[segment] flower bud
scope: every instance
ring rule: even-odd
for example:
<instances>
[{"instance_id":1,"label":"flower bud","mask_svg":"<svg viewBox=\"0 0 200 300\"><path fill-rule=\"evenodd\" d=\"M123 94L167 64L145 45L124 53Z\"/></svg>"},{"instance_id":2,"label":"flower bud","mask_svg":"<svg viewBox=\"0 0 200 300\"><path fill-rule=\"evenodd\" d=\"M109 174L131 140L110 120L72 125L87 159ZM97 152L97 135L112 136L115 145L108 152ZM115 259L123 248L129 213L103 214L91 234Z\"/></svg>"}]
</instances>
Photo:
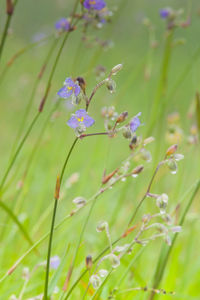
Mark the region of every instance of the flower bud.
<instances>
[{"instance_id":1,"label":"flower bud","mask_svg":"<svg viewBox=\"0 0 200 300\"><path fill-rule=\"evenodd\" d=\"M77 198L73 199L72 203L73 201L74 205L75 203L77 207L80 208L86 205L87 202L85 198L81 197L75 197Z\"/></svg>"},{"instance_id":2,"label":"flower bud","mask_svg":"<svg viewBox=\"0 0 200 300\"><path fill-rule=\"evenodd\" d=\"M166 208L168 204L168 195L166 194L162 194L159 196L158 197L156 201L156 204L160 210L160 213L163 214L165 213Z\"/></svg>"},{"instance_id":3,"label":"flower bud","mask_svg":"<svg viewBox=\"0 0 200 300\"><path fill-rule=\"evenodd\" d=\"M166 235L165 238L166 239L164 239L168 246L171 246L172 242L171 243L171 239L169 235Z\"/></svg>"},{"instance_id":4,"label":"flower bud","mask_svg":"<svg viewBox=\"0 0 200 300\"><path fill-rule=\"evenodd\" d=\"M120 64L116 65L116 66L112 68L111 73L113 75L115 75L122 69L123 65L121 64Z\"/></svg>"},{"instance_id":5,"label":"flower bud","mask_svg":"<svg viewBox=\"0 0 200 300\"><path fill-rule=\"evenodd\" d=\"M178 167L176 161L171 159L167 161L167 165L169 168L172 174L176 174L177 172Z\"/></svg>"},{"instance_id":6,"label":"flower bud","mask_svg":"<svg viewBox=\"0 0 200 300\"><path fill-rule=\"evenodd\" d=\"M151 215L149 214L145 214L144 216L143 214L142 221L144 223L148 223L151 219Z\"/></svg>"},{"instance_id":7,"label":"flower bud","mask_svg":"<svg viewBox=\"0 0 200 300\"><path fill-rule=\"evenodd\" d=\"M23 268L22 273L22 277L24 280L28 280L30 277L30 271L28 267L24 267L26 268Z\"/></svg>"},{"instance_id":8,"label":"flower bud","mask_svg":"<svg viewBox=\"0 0 200 300\"><path fill-rule=\"evenodd\" d=\"M108 89L110 92L110 93L114 93L116 90L116 84L114 80L112 79L107 79L106 85Z\"/></svg>"},{"instance_id":9,"label":"flower bud","mask_svg":"<svg viewBox=\"0 0 200 300\"><path fill-rule=\"evenodd\" d=\"M105 221L100 221L97 226L96 230L98 231L96 232L101 232L107 229L108 227L108 223Z\"/></svg>"},{"instance_id":10,"label":"flower bud","mask_svg":"<svg viewBox=\"0 0 200 300\"><path fill-rule=\"evenodd\" d=\"M90 270L91 269L93 264L92 260L92 256L90 255L88 255L85 260L87 269Z\"/></svg>"},{"instance_id":11,"label":"flower bud","mask_svg":"<svg viewBox=\"0 0 200 300\"><path fill-rule=\"evenodd\" d=\"M154 137L149 137L147 138L143 141L144 146L145 145L146 145L151 143L156 140L155 139Z\"/></svg>"},{"instance_id":12,"label":"flower bud","mask_svg":"<svg viewBox=\"0 0 200 300\"><path fill-rule=\"evenodd\" d=\"M120 260L117 256L112 253L108 255L108 258L111 263L112 267L113 268L117 268L120 264Z\"/></svg>"},{"instance_id":13,"label":"flower bud","mask_svg":"<svg viewBox=\"0 0 200 300\"><path fill-rule=\"evenodd\" d=\"M104 269L100 269L102 270L98 270L100 271L98 272L99 276L103 278L107 276L108 275L108 271Z\"/></svg>"},{"instance_id":14,"label":"flower bud","mask_svg":"<svg viewBox=\"0 0 200 300\"><path fill-rule=\"evenodd\" d=\"M151 162L152 158L150 151L149 151L144 148L142 150L141 148L140 155L141 153L141 158L146 161L149 162Z\"/></svg>"},{"instance_id":15,"label":"flower bud","mask_svg":"<svg viewBox=\"0 0 200 300\"><path fill-rule=\"evenodd\" d=\"M118 117L116 121L116 123L121 123L125 121L125 120L128 116L128 112L126 111L124 112L122 112Z\"/></svg>"},{"instance_id":16,"label":"flower bud","mask_svg":"<svg viewBox=\"0 0 200 300\"><path fill-rule=\"evenodd\" d=\"M143 171L144 167L143 165L141 165L137 166L132 172L132 175L137 175Z\"/></svg>"},{"instance_id":17,"label":"flower bud","mask_svg":"<svg viewBox=\"0 0 200 300\"><path fill-rule=\"evenodd\" d=\"M90 282L92 285L94 289L98 289L99 288L101 284L101 280L99 276L97 275L92 275L90 278Z\"/></svg>"},{"instance_id":18,"label":"flower bud","mask_svg":"<svg viewBox=\"0 0 200 300\"><path fill-rule=\"evenodd\" d=\"M166 156L169 156L173 154L177 151L178 146L179 145L175 144L171 146L170 146L166 152Z\"/></svg>"},{"instance_id":19,"label":"flower bud","mask_svg":"<svg viewBox=\"0 0 200 300\"><path fill-rule=\"evenodd\" d=\"M130 128L126 127L124 127L123 130L123 135L126 139L130 139L132 135Z\"/></svg>"},{"instance_id":20,"label":"flower bud","mask_svg":"<svg viewBox=\"0 0 200 300\"><path fill-rule=\"evenodd\" d=\"M182 227L180 226L175 226L171 228L171 231L174 233L178 233L182 231Z\"/></svg>"}]
</instances>

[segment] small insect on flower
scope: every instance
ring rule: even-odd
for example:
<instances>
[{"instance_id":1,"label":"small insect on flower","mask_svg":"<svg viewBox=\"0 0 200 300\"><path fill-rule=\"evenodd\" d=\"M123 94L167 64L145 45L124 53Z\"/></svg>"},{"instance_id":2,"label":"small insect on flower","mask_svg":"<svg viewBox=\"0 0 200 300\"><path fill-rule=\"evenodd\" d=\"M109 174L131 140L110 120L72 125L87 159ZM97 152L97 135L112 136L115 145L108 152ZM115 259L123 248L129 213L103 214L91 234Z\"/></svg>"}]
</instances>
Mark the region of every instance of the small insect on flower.
<instances>
[{"instance_id":1,"label":"small insect on flower","mask_svg":"<svg viewBox=\"0 0 200 300\"><path fill-rule=\"evenodd\" d=\"M85 131L86 129L87 128L92 126L95 122L95 120L91 117L88 114L85 109L80 109L76 111L69 120L68 119L67 125L74 129L78 129L77 130L79 134Z\"/></svg>"},{"instance_id":2,"label":"small insect on flower","mask_svg":"<svg viewBox=\"0 0 200 300\"><path fill-rule=\"evenodd\" d=\"M139 117L141 114L141 112L139 113L134 117L132 119L130 122L130 128L132 132L135 132L140 125L141 127L141 122L139 118Z\"/></svg>"},{"instance_id":3,"label":"small insect on flower","mask_svg":"<svg viewBox=\"0 0 200 300\"><path fill-rule=\"evenodd\" d=\"M168 8L163 8L165 9L161 9L160 12L160 17L163 19L167 19L169 17L170 13L170 9Z\"/></svg>"},{"instance_id":4,"label":"small insect on flower","mask_svg":"<svg viewBox=\"0 0 200 300\"><path fill-rule=\"evenodd\" d=\"M86 0L83 2L83 6L87 9L89 10L91 9L98 10L102 10L106 5L105 1L103 0Z\"/></svg>"},{"instance_id":5,"label":"small insect on flower","mask_svg":"<svg viewBox=\"0 0 200 300\"><path fill-rule=\"evenodd\" d=\"M71 98L72 102L72 104L78 104L77 101L79 95L81 90L80 86L76 83L70 78L66 78L65 82L64 83L64 87L63 87L58 91L57 95L64 99Z\"/></svg>"},{"instance_id":6,"label":"small insect on flower","mask_svg":"<svg viewBox=\"0 0 200 300\"><path fill-rule=\"evenodd\" d=\"M55 23L55 29L59 31L69 31L70 29L70 22L65 18L61 18L60 20Z\"/></svg>"}]
</instances>

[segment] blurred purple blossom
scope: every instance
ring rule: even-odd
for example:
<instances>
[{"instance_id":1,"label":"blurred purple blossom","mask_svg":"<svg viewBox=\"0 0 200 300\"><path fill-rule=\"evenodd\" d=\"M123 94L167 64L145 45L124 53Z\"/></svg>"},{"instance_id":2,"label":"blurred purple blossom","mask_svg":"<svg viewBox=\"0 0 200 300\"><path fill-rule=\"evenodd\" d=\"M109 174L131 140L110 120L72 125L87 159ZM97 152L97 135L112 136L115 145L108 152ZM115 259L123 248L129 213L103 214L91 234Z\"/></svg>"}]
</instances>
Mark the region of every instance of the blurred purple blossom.
<instances>
[{"instance_id":1,"label":"blurred purple blossom","mask_svg":"<svg viewBox=\"0 0 200 300\"><path fill-rule=\"evenodd\" d=\"M65 18L61 18L60 20L55 23L55 28L60 31L69 31L70 29L70 25L69 21Z\"/></svg>"},{"instance_id":2,"label":"blurred purple blossom","mask_svg":"<svg viewBox=\"0 0 200 300\"><path fill-rule=\"evenodd\" d=\"M72 115L72 116L67 123L68 125L69 126L74 129L80 126L80 125L84 125L85 127L89 127L93 125L95 121L92 117L89 116L85 109L80 109L76 111L74 115Z\"/></svg>"},{"instance_id":3,"label":"blurred purple blossom","mask_svg":"<svg viewBox=\"0 0 200 300\"><path fill-rule=\"evenodd\" d=\"M170 14L170 10L168 8L164 8L160 10L160 17L164 19L168 18Z\"/></svg>"},{"instance_id":4,"label":"blurred purple blossom","mask_svg":"<svg viewBox=\"0 0 200 300\"><path fill-rule=\"evenodd\" d=\"M73 94L76 98L79 95L80 91L80 86L78 84L74 83L74 81L70 78L66 78L65 82L64 83L64 87L59 90L57 94L62 98L66 98L64 99L71 97Z\"/></svg>"},{"instance_id":5,"label":"blurred purple blossom","mask_svg":"<svg viewBox=\"0 0 200 300\"><path fill-rule=\"evenodd\" d=\"M135 132L140 125L141 125L141 121L140 121L139 117L141 114L141 112L139 113L134 117L132 119L130 123L130 128L132 132Z\"/></svg>"},{"instance_id":6,"label":"blurred purple blossom","mask_svg":"<svg viewBox=\"0 0 200 300\"><path fill-rule=\"evenodd\" d=\"M59 256L55 255L57 256L52 257L50 260L50 267L53 269L57 269L60 263L60 259Z\"/></svg>"},{"instance_id":7,"label":"blurred purple blossom","mask_svg":"<svg viewBox=\"0 0 200 300\"><path fill-rule=\"evenodd\" d=\"M85 8L89 10L92 9L99 10L103 9L106 5L105 1L103 0L85 0L83 4Z\"/></svg>"}]
</instances>

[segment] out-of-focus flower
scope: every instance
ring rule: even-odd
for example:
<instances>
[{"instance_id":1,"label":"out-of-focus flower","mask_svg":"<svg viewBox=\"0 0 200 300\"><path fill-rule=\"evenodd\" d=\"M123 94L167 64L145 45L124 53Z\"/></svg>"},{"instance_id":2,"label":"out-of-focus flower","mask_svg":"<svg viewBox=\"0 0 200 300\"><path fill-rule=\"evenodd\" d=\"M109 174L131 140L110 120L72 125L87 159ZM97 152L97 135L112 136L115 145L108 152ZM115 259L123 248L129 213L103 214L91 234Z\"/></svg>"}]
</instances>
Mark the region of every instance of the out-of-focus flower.
<instances>
[{"instance_id":1,"label":"out-of-focus flower","mask_svg":"<svg viewBox=\"0 0 200 300\"><path fill-rule=\"evenodd\" d=\"M139 117L141 114L141 112L139 113L131 120L130 124L130 128L132 132L135 132L140 125L141 125L141 121L140 121Z\"/></svg>"},{"instance_id":2,"label":"out-of-focus flower","mask_svg":"<svg viewBox=\"0 0 200 300\"><path fill-rule=\"evenodd\" d=\"M72 96L78 97L77 96L79 95L80 91L80 86L74 82L71 78L66 78L65 82L64 83L64 87L63 87L59 90L57 94L62 98L66 99L71 97Z\"/></svg>"},{"instance_id":3,"label":"out-of-focus flower","mask_svg":"<svg viewBox=\"0 0 200 300\"><path fill-rule=\"evenodd\" d=\"M163 19L167 19L169 17L170 13L170 9L168 8L164 8L160 10L160 17Z\"/></svg>"},{"instance_id":4,"label":"out-of-focus flower","mask_svg":"<svg viewBox=\"0 0 200 300\"><path fill-rule=\"evenodd\" d=\"M83 3L83 5L86 9L91 10L89 9L99 10L103 9L106 5L105 1L103 0L85 0Z\"/></svg>"},{"instance_id":5,"label":"out-of-focus flower","mask_svg":"<svg viewBox=\"0 0 200 300\"><path fill-rule=\"evenodd\" d=\"M81 126L82 127L87 127L85 128L92 126L95 122L95 120L87 114L86 110L84 109L79 109L81 110L77 110L73 116L72 114L72 116L67 123L71 128L75 129Z\"/></svg>"},{"instance_id":6,"label":"out-of-focus flower","mask_svg":"<svg viewBox=\"0 0 200 300\"><path fill-rule=\"evenodd\" d=\"M57 269L60 263L60 259L59 256L55 255L57 256L52 257L50 260L50 267L53 269Z\"/></svg>"},{"instance_id":7,"label":"out-of-focus flower","mask_svg":"<svg viewBox=\"0 0 200 300\"><path fill-rule=\"evenodd\" d=\"M70 22L65 18L61 18L60 20L55 23L55 29L59 31L69 31L70 29Z\"/></svg>"}]
</instances>

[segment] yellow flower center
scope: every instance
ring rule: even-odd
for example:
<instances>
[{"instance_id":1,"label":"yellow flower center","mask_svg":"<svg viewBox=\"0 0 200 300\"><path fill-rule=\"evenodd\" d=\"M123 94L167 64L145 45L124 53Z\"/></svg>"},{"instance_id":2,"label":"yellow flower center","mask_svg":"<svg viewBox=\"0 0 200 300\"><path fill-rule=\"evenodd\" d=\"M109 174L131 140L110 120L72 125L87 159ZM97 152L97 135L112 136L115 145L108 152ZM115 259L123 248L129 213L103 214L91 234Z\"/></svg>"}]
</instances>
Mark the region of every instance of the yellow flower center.
<instances>
[{"instance_id":1,"label":"yellow flower center","mask_svg":"<svg viewBox=\"0 0 200 300\"><path fill-rule=\"evenodd\" d=\"M85 117L80 117L82 118L78 118L76 119L80 122L83 122L84 118Z\"/></svg>"},{"instance_id":2,"label":"yellow flower center","mask_svg":"<svg viewBox=\"0 0 200 300\"><path fill-rule=\"evenodd\" d=\"M68 85L68 90L72 90L73 87L69 86Z\"/></svg>"},{"instance_id":3,"label":"yellow flower center","mask_svg":"<svg viewBox=\"0 0 200 300\"><path fill-rule=\"evenodd\" d=\"M94 0L90 0L89 3L89 4L93 5L91 4L96 4L96 1Z\"/></svg>"}]
</instances>

